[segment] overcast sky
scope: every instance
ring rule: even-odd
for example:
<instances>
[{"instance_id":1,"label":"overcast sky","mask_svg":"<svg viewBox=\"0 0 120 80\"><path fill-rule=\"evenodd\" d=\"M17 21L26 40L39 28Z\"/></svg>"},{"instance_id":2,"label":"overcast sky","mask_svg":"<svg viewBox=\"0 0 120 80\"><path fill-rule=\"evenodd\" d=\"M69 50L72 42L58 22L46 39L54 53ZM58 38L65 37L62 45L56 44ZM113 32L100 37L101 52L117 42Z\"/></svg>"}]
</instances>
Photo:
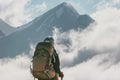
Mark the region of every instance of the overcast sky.
<instances>
[{"instance_id":1,"label":"overcast sky","mask_svg":"<svg viewBox=\"0 0 120 80\"><path fill-rule=\"evenodd\" d=\"M120 10L119 8L120 0L100 0L100 2L97 2L97 0L85 0L78 1L76 0L72 1L73 0L69 1L76 7L79 3L79 7L81 11L77 10L81 13L89 14L96 21L96 25L90 25L88 28L81 32L80 30L71 30L67 32L61 33L60 29L56 29L52 32L54 33L53 37L55 38L55 46L58 53L60 57L61 63L61 68L65 75L64 80L120 80L120 75L119 77L120 71L120 36L119 38L120 32ZM18 55L18 56L14 58L10 58L0 59L0 79L3 80L33 80L33 78L29 71L29 69L31 58L26 55ZM14 21L10 23L15 23L14 20L20 23L23 24L24 20L23 21L23 23L19 22L23 19L18 17L17 16L21 15L25 19L29 21L33 18L34 18L33 13L28 13L24 11L24 7L28 4L31 5L31 1L27 0L7 0L2 1L0 0L0 6L4 5L3 6L5 7L0 7L0 16L2 15L4 19L6 18L7 20L7 16L11 14L16 15L9 18L13 20ZM44 13L44 11L48 10L63 1L61 0L53 3L51 2L56 0L49 0L50 2L40 0L40 3L39 0L37 1L39 2L34 2L33 6L34 5L38 3L44 5L41 7L40 14ZM20 2L24 4L25 5L20 5L18 4L20 11L18 14L16 11L15 4L18 5L15 3L20 3ZM90 8L91 7L87 8L88 1L90 4L88 5L91 5L95 7L92 12L91 10L90 12ZM32 52L33 54L35 45L31 45L31 54ZM65 42L66 40L70 42L67 45L67 46L63 44L64 40ZM10 4L14 6L6 7L5 5L10 5L9 1L15 2ZM11 13L7 13L11 10ZM5 14L1 14L4 12L5 10ZM24 12L28 14L29 15L24 14ZM35 13L38 15L37 11ZM30 11L27 8L28 12ZM14 9L12 10L12 8L13 7ZM94 5L91 4L94 3ZM96 1L95 3L93 2ZM33 8L36 6L32 7ZM47 7L50 6L49 8ZM15 11L16 13L13 12ZM30 15L31 17L28 16Z\"/></svg>"}]
</instances>

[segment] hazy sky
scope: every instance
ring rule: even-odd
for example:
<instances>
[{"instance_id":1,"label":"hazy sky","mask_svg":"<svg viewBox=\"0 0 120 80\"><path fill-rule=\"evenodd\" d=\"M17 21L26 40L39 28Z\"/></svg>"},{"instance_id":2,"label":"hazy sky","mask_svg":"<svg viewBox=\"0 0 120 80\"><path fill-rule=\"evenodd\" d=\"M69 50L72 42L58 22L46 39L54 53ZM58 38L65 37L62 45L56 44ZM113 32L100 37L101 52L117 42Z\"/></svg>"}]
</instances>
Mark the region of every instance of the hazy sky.
<instances>
[{"instance_id":1,"label":"hazy sky","mask_svg":"<svg viewBox=\"0 0 120 80\"><path fill-rule=\"evenodd\" d=\"M80 14L86 14L90 15L97 11L97 10L107 7L115 7L119 9L120 9L120 0L0 0L0 18L1 18L6 22L11 25L15 27L22 25L32 20L38 16L42 15L42 14L51 9L59 4L63 2L67 2L73 5L73 6L79 13Z\"/></svg>"}]
</instances>

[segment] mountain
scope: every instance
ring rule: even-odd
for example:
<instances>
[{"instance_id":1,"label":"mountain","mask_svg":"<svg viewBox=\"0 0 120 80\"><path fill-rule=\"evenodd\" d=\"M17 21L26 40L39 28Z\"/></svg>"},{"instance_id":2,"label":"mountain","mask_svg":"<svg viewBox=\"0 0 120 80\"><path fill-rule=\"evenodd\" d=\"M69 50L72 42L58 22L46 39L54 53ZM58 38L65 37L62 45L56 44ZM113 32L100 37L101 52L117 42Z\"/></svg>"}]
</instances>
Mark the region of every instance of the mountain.
<instances>
[{"instance_id":1,"label":"mountain","mask_svg":"<svg viewBox=\"0 0 120 80\"><path fill-rule=\"evenodd\" d=\"M5 35L0 29L0 39L4 37Z\"/></svg>"},{"instance_id":2,"label":"mountain","mask_svg":"<svg viewBox=\"0 0 120 80\"><path fill-rule=\"evenodd\" d=\"M87 15L80 15L75 23L75 26L82 28L83 29L87 27L85 26L87 26L91 23L89 22L94 22L90 20L92 20L92 18Z\"/></svg>"},{"instance_id":3,"label":"mountain","mask_svg":"<svg viewBox=\"0 0 120 80\"><path fill-rule=\"evenodd\" d=\"M0 30L6 35L8 35L12 33L17 29L12 27L6 23L1 19L0 20Z\"/></svg>"},{"instance_id":4,"label":"mountain","mask_svg":"<svg viewBox=\"0 0 120 80\"><path fill-rule=\"evenodd\" d=\"M26 23L27 27L22 30L17 31L8 36L4 37L5 38L0 39L0 58L7 57L13 57L24 52L27 53L29 53L30 49L30 45L32 44L36 44L35 45L40 41L41 41L46 37L52 35L52 30L53 32L54 27L59 28L64 32L65 31L72 29L76 29L78 28L85 29L89 24L94 22L94 20L90 17L87 15L79 15L77 11L73 8L71 4L67 3L63 2L65 3L63 3L48 11L42 15L38 17L32 21L27 24ZM24 26L25 28L25 25Z\"/></svg>"}]
</instances>

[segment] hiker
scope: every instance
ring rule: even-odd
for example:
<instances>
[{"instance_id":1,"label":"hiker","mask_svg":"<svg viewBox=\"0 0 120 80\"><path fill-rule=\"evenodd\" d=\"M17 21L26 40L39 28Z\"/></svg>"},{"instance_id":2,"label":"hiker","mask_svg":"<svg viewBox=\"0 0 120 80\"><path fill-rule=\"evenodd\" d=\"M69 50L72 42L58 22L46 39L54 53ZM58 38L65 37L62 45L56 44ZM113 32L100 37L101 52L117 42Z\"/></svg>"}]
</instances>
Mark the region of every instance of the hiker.
<instances>
[{"instance_id":1,"label":"hiker","mask_svg":"<svg viewBox=\"0 0 120 80\"><path fill-rule=\"evenodd\" d=\"M54 47L54 51L52 57L52 61L51 61L53 65L53 67L56 73L54 78L51 80L58 80L58 76L62 78L64 77L64 75L62 71L61 73L60 66L60 62L59 57ZM52 37L48 37L44 39L44 42L49 42L53 44L54 46L54 39Z\"/></svg>"},{"instance_id":2,"label":"hiker","mask_svg":"<svg viewBox=\"0 0 120 80\"><path fill-rule=\"evenodd\" d=\"M46 38L45 38L43 42L39 42L36 47L35 50L33 57L32 64L32 68L30 65L30 69L32 76L33 74L34 79L37 78L39 80L59 80L59 77L61 77L61 80L64 76L65 75L61 72L60 67L60 62L59 57L54 47L54 39L52 37L48 37Z\"/></svg>"}]
</instances>

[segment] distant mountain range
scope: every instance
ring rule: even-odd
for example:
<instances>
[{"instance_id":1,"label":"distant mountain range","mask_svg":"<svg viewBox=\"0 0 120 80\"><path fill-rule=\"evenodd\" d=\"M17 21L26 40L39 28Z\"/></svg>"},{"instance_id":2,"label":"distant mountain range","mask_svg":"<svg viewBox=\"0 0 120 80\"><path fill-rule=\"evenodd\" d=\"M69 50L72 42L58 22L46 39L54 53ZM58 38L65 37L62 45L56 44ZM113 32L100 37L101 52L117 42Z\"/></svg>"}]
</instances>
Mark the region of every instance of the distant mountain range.
<instances>
[{"instance_id":1,"label":"distant mountain range","mask_svg":"<svg viewBox=\"0 0 120 80\"><path fill-rule=\"evenodd\" d=\"M11 31L15 31L8 26L10 25L6 26L10 28L11 29L7 29L9 33L13 33L0 39L0 58L7 57L13 57L24 52L27 53L29 53L30 49L30 44L37 44L38 42L43 40L44 38L53 34L52 32L54 28L54 27L59 28L64 32L65 31L67 31L71 29L76 29L81 28L79 29L84 29L90 24L94 22L94 20L90 17L87 15L81 15L75 10L71 4L65 2L48 11L27 24L23 26L21 26L22 29L17 30L14 32ZM0 28L2 25L2 29L3 28L5 23L4 22L0 22ZM8 34L6 30L4 29L1 30L1 27L0 30L3 31L4 31L4 33ZM22 28L23 27L25 28Z\"/></svg>"}]
</instances>

